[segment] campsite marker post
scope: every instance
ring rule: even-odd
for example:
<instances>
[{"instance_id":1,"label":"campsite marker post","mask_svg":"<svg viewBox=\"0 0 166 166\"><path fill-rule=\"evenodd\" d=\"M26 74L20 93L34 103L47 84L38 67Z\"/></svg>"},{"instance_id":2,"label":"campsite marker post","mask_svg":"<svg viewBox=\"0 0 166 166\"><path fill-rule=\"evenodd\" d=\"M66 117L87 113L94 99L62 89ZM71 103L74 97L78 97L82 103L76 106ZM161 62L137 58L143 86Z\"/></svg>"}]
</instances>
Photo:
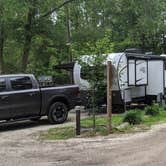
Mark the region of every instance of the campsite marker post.
<instances>
[{"instance_id":1,"label":"campsite marker post","mask_svg":"<svg viewBox=\"0 0 166 166\"><path fill-rule=\"evenodd\" d=\"M108 126L108 132L109 134L112 133L112 64L109 60L107 63L107 110Z\"/></svg>"},{"instance_id":2,"label":"campsite marker post","mask_svg":"<svg viewBox=\"0 0 166 166\"><path fill-rule=\"evenodd\" d=\"M81 129L80 124L80 109L77 109L76 112L76 135L80 135L80 127Z\"/></svg>"}]
</instances>

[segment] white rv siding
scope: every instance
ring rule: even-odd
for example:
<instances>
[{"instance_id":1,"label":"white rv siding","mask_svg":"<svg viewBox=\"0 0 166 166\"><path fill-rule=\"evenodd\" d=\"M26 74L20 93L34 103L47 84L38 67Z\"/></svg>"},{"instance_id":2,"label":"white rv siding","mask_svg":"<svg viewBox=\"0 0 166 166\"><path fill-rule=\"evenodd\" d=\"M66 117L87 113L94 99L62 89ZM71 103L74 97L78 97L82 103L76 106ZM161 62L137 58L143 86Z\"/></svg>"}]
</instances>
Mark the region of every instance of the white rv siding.
<instances>
[{"instance_id":1,"label":"white rv siding","mask_svg":"<svg viewBox=\"0 0 166 166\"><path fill-rule=\"evenodd\" d=\"M128 84L131 85L135 85L135 60L129 60L128 63L128 78L129 76L128 80Z\"/></svg>"},{"instance_id":2,"label":"white rv siding","mask_svg":"<svg viewBox=\"0 0 166 166\"><path fill-rule=\"evenodd\" d=\"M77 63L75 63L73 71L73 75L74 83L79 86L80 90L88 90L90 87L90 85L88 81L81 78L81 66Z\"/></svg>"},{"instance_id":3,"label":"white rv siding","mask_svg":"<svg viewBox=\"0 0 166 166\"><path fill-rule=\"evenodd\" d=\"M139 87L135 87L131 88L131 94L132 98L144 97L145 95L145 86L137 86Z\"/></svg>"},{"instance_id":4,"label":"white rv siding","mask_svg":"<svg viewBox=\"0 0 166 166\"><path fill-rule=\"evenodd\" d=\"M158 60L156 61L149 61L148 66L148 82L147 91L147 95L158 95L159 93L163 93L164 95L164 72L163 74L164 70L163 71L164 67L164 64L162 60Z\"/></svg>"}]
</instances>

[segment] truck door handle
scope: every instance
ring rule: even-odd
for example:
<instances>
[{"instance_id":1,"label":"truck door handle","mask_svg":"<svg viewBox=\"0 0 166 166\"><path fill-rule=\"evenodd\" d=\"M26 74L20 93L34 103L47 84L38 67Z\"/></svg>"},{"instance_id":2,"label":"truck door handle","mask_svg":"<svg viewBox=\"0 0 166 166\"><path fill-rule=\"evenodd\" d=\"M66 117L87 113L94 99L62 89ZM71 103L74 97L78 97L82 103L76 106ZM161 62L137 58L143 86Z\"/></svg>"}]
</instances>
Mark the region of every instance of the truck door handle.
<instances>
[{"instance_id":1,"label":"truck door handle","mask_svg":"<svg viewBox=\"0 0 166 166\"><path fill-rule=\"evenodd\" d=\"M1 96L0 99L3 100L7 99L9 97L7 96Z\"/></svg>"}]
</instances>

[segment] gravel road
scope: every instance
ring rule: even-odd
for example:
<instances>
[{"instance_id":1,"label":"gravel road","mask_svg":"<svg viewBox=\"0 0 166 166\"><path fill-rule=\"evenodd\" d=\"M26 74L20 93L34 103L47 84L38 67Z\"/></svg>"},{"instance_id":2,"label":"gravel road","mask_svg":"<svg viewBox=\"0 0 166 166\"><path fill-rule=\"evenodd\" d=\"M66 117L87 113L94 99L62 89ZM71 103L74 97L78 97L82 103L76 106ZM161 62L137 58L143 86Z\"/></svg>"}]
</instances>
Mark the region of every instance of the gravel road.
<instances>
[{"instance_id":1,"label":"gravel road","mask_svg":"<svg viewBox=\"0 0 166 166\"><path fill-rule=\"evenodd\" d=\"M166 166L166 124L160 125L153 127L150 131L143 133L132 134L118 135L111 135L106 137L102 137L83 139L72 139L64 141L42 141L37 139L36 134L37 133L42 130L45 130L51 127L59 127L59 125L50 126L46 120L41 120L39 123L26 121L27 122L21 122L10 125L0 125L0 166L85 166L89 165L100 166Z\"/></svg>"}]
</instances>

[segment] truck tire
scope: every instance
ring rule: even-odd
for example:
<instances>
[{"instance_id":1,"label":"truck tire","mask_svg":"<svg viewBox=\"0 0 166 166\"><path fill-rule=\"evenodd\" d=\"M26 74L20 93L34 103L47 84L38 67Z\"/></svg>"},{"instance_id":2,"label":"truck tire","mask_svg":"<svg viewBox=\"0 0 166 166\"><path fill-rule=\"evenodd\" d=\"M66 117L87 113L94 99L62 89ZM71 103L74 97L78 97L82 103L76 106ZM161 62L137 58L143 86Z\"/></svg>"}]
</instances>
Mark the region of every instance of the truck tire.
<instances>
[{"instance_id":1,"label":"truck tire","mask_svg":"<svg viewBox=\"0 0 166 166\"><path fill-rule=\"evenodd\" d=\"M66 105L67 104L65 104L61 102L56 102L54 103L50 106L49 111L47 117L48 115L48 119L51 124L58 124L62 123L66 121L68 116L68 109Z\"/></svg>"}]
</instances>

